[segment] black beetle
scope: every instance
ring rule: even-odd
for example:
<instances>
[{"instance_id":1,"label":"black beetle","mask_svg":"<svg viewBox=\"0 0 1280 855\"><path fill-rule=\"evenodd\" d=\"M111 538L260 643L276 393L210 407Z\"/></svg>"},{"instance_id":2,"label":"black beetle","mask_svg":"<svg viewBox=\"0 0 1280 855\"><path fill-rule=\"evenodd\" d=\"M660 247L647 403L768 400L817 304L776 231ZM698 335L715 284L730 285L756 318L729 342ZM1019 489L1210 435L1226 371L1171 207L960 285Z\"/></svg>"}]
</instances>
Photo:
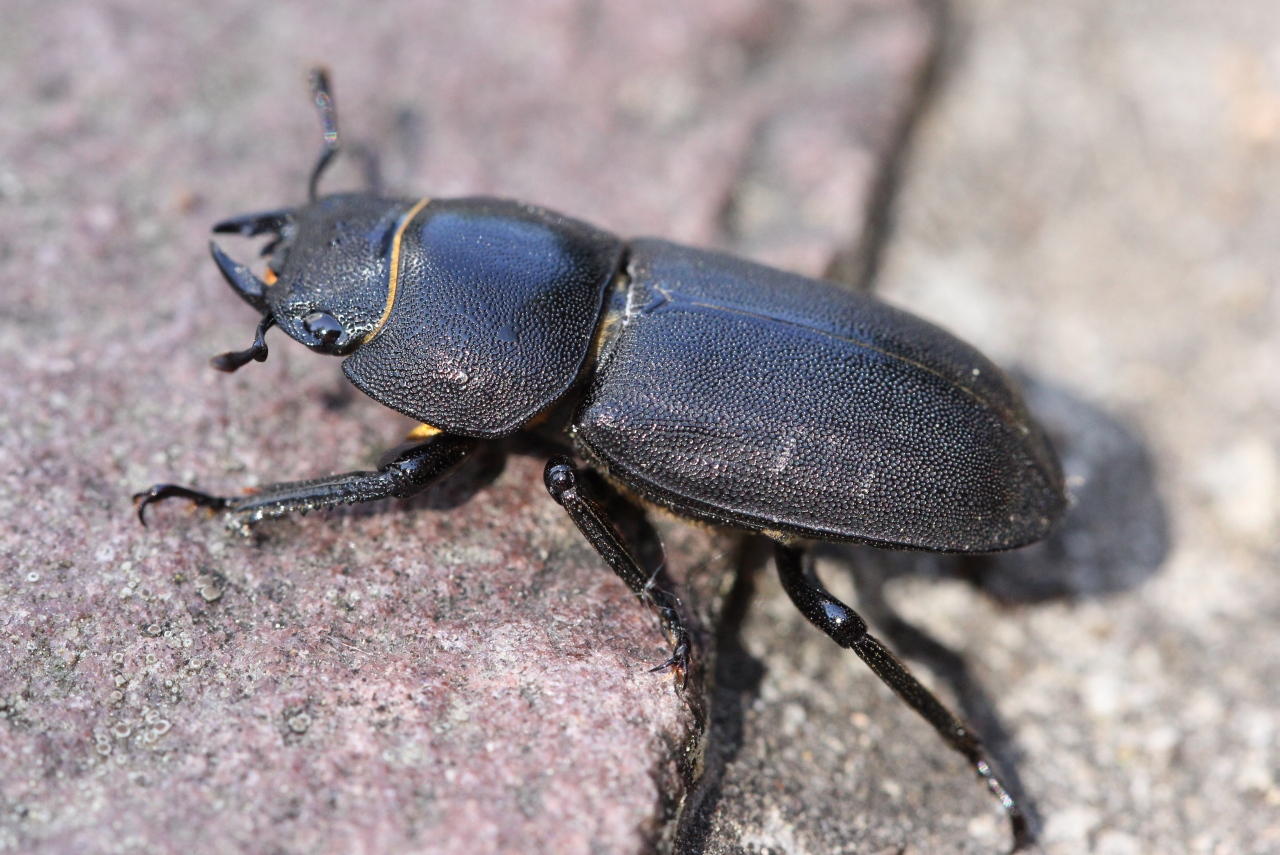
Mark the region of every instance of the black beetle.
<instances>
[{"instance_id":1,"label":"black beetle","mask_svg":"<svg viewBox=\"0 0 1280 855\"><path fill-rule=\"evenodd\" d=\"M267 486L244 498L223 498L164 483L134 496L140 519L150 503L178 496L250 523L285 513L416 494L444 476L483 441L527 430L558 437L627 496L695 520L764 534L775 541L776 567L785 590L805 617L842 646L853 649L884 682L968 759L1009 813L1017 849L1032 839L1026 817L998 780L979 740L874 638L858 614L828 593L803 558L806 540L851 541L889 548L971 553L1013 549L1043 538L1066 508L1061 468L1048 441L1005 374L976 350L940 329L872 298L718 253L652 239L628 240L541 208L499 199L403 200L362 193L317 197L318 180L339 149L335 112L326 75L318 70L311 80L326 140L303 207L237 217L214 226L214 232L270 236L265 280L211 245L212 256L231 287L263 317L251 348L215 358L214 366L227 372L267 357L264 335L273 324L314 351L343 356L347 378L373 398L424 423L377 470ZM590 496L572 456L552 457L545 470L545 486L613 571L657 612L674 652L662 666L683 677L691 648L674 597L652 583L603 509Z\"/></svg>"}]
</instances>

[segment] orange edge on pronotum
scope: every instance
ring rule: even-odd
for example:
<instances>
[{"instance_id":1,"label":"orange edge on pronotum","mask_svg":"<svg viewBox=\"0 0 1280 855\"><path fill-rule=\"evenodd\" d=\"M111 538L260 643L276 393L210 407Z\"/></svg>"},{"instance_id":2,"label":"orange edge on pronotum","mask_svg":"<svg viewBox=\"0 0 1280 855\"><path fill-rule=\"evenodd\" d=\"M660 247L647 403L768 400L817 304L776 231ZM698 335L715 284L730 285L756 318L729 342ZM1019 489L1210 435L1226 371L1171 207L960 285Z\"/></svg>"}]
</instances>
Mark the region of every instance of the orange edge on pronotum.
<instances>
[{"instance_id":1,"label":"orange edge on pronotum","mask_svg":"<svg viewBox=\"0 0 1280 855\"><path fill-rule=\"evenodd\" d=\"M375 327L361 340L361 344L367 343L377 335L386 323L392 311L396 296L398 280L400 253L402 240L405 231L410 223L422 209L430 202L430 198L423 198L413 205L403 216L397 226L392 241L388 280L388 292L386 304L383 312Z\"/></svg>"}]
</instances>

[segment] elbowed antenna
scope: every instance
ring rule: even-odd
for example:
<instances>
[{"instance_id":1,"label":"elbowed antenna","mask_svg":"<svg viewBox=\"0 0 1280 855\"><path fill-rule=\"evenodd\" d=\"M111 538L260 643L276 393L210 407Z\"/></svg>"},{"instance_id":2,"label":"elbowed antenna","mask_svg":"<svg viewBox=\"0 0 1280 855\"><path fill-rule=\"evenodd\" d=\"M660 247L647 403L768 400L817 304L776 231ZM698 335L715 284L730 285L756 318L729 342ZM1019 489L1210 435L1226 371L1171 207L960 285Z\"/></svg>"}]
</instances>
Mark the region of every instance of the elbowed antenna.
<instances>
[{"instance_id":1,"label":"elbowed antenna","mask_svg":"<svg viewBox=\"0 0 1280 855\"><path fill-rule=\"evenodd\" d=\"M320 67L311 72L310 79L314 102L320 114L323 128L323 147L310 177L308 188L309 201L316 201L320 177L340 150L340 145L335 108L327 69Z\"/></svg>"},{"instance_id":2,"label":"elbowed antenna","mask_svg":"<svg viewBox=\"0 0 1280 855\"><path fill-rule=\"evenodd\" d=\"M228 352L212 358L210 362L211 366L217 370L231 374L251 361L262 362L266 360L268 355L268 350L265 340L266 331L276 324L274 316L268 313L264 316L257 329L254 341L250 347L242 351L236 351Z\"/></svg>"}]
</instances>

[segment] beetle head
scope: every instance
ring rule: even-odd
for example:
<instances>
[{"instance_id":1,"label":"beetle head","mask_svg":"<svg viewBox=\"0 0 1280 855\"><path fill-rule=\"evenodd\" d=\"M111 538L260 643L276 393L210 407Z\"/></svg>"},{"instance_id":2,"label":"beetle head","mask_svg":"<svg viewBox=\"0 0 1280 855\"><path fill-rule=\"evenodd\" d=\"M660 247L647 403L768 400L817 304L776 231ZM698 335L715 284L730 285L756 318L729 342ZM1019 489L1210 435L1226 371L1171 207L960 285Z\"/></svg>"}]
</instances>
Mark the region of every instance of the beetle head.
<instances>
[{"instance_id":1,"label":"beetle head","mask_svg":"<svg viewBox=\"0 0 1280 855\"><path fill-rule=\"evenodd\" d=\"M368 194L345 194L326 197L294 211L279 240L273 242L264 291L265 309L273 315L281 329L296 340L317 351L338 355L350 354L376 327L387 303L389 251L399 217L406 205Z\"/></svg>"},{"instance_id":2,"label":"beetle head","mask_svg":"<svg viewBox=\"0 0 1280 855\"><path fill-rule=\"evenodd\" d=\"M386 307L388 251L403 204L370 193L339 194L317 199L318 181L339 150L336 118L327 73L318 68L311 77L314 100L321 117L324 133L322 150L309 180L309 203L302 207L240 216L216 224L213 232L249 236L271 235L261 254L270 257L264 277L259 279L248 267L231 259L215 244L210 244L213 258L232 289L264 316L253 347L214 359L214 366L230 372L251 360L263 361L268 353L262 337L268 327L277 325L294 339L319 352L342 356L351 353L376 329Z\"/></svg>"}]
</instances>

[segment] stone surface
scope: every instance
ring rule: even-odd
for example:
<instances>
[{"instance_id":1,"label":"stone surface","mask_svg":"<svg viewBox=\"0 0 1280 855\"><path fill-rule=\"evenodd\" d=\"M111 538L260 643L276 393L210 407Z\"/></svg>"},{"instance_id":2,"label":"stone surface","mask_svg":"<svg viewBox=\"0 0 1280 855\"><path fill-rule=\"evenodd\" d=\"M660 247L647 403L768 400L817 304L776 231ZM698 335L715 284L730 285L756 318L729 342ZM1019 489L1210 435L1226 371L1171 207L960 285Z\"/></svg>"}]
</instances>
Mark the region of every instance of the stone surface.
<instances>
[{"instance_id":1,"label":"stone surface","mask_svg":"<svg viewBox=\"0 0 1280 855\"><path fill-rule=\"evenodd\" d=\"M1031 401L1059 443L1078 505L1059 538L1025 553L977 563L861 553L853 557L863 605L883 577L889 606L965 658L990 697L1042 829L1042 851L1050 853L1280 853L1280 581L1277 577L1280 320L1280 5L1266 2L1203 3L1186 0L967 0L955 4L941 89L919 128L879 289L885 297L942 323L1034 380ZM721 684L722 780L701 852L997 852L1008 846L1003 821L965 769L855 661L809 633L767 573L760 577L756 602L726 648L738 679ZM831 554L819 569L838 591L853 597L850 577ZM915 661L916 670L940 686L942 671Z\"/></svg>"},{"instance_id":2,"label":"stone surface","mask_svg":"<svg viewBox=\"0 0 1280 855\"><path fill-rule=\"evenodd\" d=\"M220 280L204 249L210 223L227 215L300 202L319 138L302 79L316 61L331 65L349 153L325 189L359 186L362 162L377 161L389 190L437 195L491 193L537 201L613 229L731 248L814 275L856 252L868 205L894 152L931 41L930 17L912 2L510 3L155 3L6 0L0 39L0 625L0 850L30 852L637 852L663 845L683 794L698 722L669 679L646 672L667 653L652 616L639 609L543 492L539 458L516 453L502 469L487 459L420 499L264 524L246 539L181 504L158 507L145 531L134 518L127 495L156 481L180 481L218 492L369 465L411 425L351 391L334 361L316 358L272 334L270 359L228 378L207 368L208 356L249 343L253 319ZM693 577L689 609L710 626L733 545L699 530L664 526L673 574Z\"/></svg>"}]
</instances>

